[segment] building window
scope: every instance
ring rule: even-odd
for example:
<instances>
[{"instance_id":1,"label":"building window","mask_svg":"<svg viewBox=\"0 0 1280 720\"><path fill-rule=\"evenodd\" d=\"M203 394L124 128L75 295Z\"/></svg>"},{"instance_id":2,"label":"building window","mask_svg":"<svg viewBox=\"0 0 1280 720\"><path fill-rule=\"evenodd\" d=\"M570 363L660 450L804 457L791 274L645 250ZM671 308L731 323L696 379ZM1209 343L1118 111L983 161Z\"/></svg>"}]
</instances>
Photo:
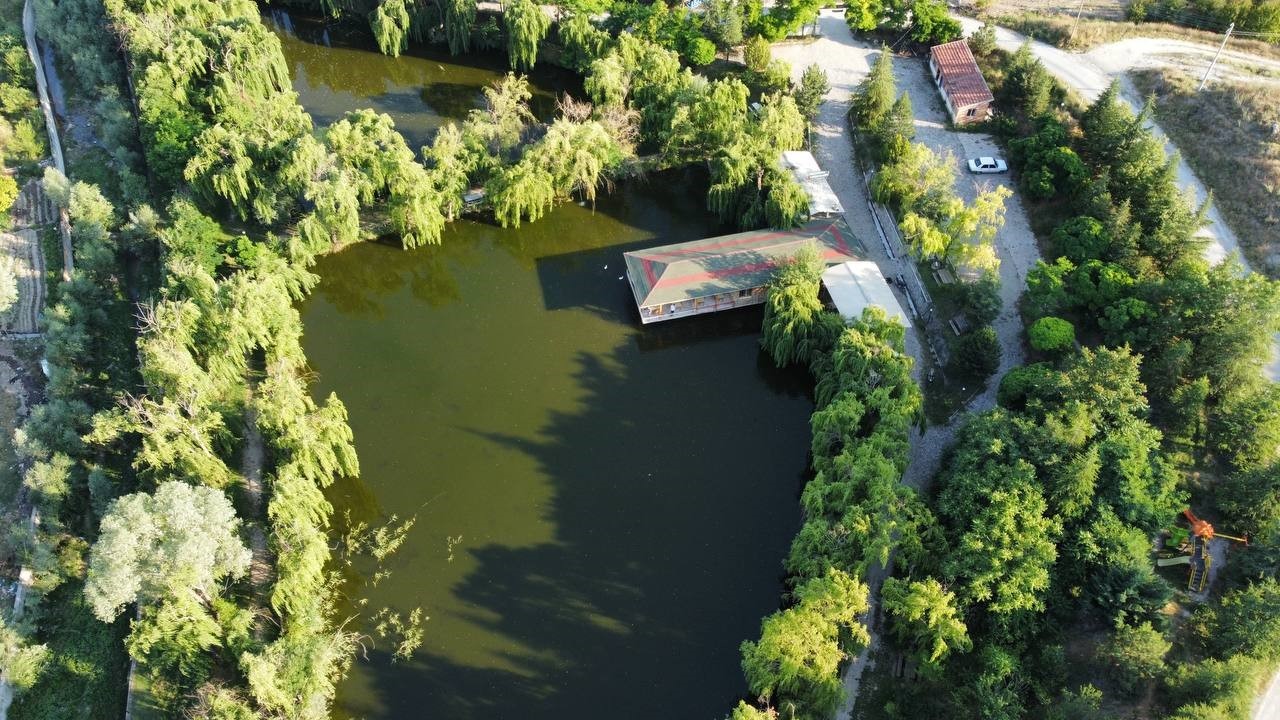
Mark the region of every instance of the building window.
<instances>
[{"instance_id":1,"label":"building window","mask_svg":"<svg viewBox=\"0 0 1280 720\"><path fill-rule=\"evenodd\" d=\"M743 289L738 292L738 298L746 298L752 295L752 289Z\"/></svg>"},{"instance_id":2,"label":"building window","mask_svg":"<svg viewBox=\"0 0 1280 720\"><path fill-rule=\"evenodd\" d=\"M966 112L966 117L972 117L976 115L977 107L970 107Z\"/></svg>"}]
</instances>

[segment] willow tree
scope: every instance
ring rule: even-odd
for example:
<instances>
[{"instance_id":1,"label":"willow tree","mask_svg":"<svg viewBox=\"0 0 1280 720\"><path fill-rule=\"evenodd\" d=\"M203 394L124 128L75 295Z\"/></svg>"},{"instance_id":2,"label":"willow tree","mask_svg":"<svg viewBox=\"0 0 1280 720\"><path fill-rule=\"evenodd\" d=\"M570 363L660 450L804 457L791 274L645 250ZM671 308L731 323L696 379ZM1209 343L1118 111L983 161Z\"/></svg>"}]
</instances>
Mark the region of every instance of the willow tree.
<instances>
[{"instance_id":1,"label":"willow tree","mask_svg":"<svg viewBox=\"0 0 1280 720\"><path fill-rule=\"evenodd\" d=\"M768 192L765 203L765 219L770 226L781 229L785 229L798 226L805 217L809 207L808 194L789 173L773 168L768 174Z\"/></svg>"},{"instance_id":2,"label":"willow tree","mask_svg":"<svg viewBox=\"0 0 1280 720\"><path fill-rule=\"evenodd\" d=\"M369 15L370 27L381 52L396 58L406 48L411 21L410 14L404 0L382 0Z\"/></svg>"},{"instance_id":3,"label":"willow tree","mask_svg":"<svg viewBox=\"0 0 1280 720\"><path fill-rule=\"evenodd\" d=\"M808 361L805 350L808 346L807 340L822 311L822 304L818 297L823 264L817 248L808 244L779 269L769 285L766 297L761 343L780 368L798 361Z\"/></svg>"},{"instance_id":4,"label":"willow tree","mask_svg":"<svg viewBox=\"0 0 1280 720\"><path fill-rule=\"evenodd\" d=\"M592 61L584 81L584 88L591 99L597 106L610 107L620 106L625 102L630 88L631 76L621 56L615 52Z\"/></svg>"},{"instance_id":5,"label":"willow tree","mask_svg":"<svg viewBox=\"0 0 1280 720\"><path fill-rule=\"evenodd\" d=\"M477 9L476 0L443 0L443 19L445 34L451 54L456 55L467 52L470 48L471 33L475 22Z\"/></svg>"},{"instance_id":6,"label":"willow tree","mask_svg":"<svg viewBox=\"0 0 1280 720\"><path fill-rule=\"evenodd\" d=\"M556 121L532 154L540 158L551 175L558 195L565 197L580 191L588 201L595 203L597 188L607 179L607 173L620 165L623 159L623 152L616 139L597 121L574 122L564 119Z\"/></svg>"},{"instance_id":7,"label":"willow tree","mask_svg":"<svg viewBox=\"0 0 1280 720\"><path fill-rule=\"evenodd\" d=\"M403 247L407 249L427 244L439 244L446 219L441 209L441 199L432 182L431 177L423 167L415 162L410 162L401 166L388 183L388 208L393 229L400 236Z\"/></svg>"},{"instance_id":8,"label":"willow tree","mask_svg":"<svg viewBox=\"0 0 1280 720\"><path fill-rule=\"evenodd\" d=\"M528 104L532 96L527 78L510 73L505 77L484 89L485 105L484 110L472 110L464 126L464 134L472 135L488 146L491 152L502 153L516 147L528 123L534 119Z\"/></svg>"},{"instance_id":9,"label":"willow tree","mask_svg":"<svg viewBox=\"0 0 1280 720\"><path fill-rule=\"evenodd\" d=\"M531 69L536 62L539 42L546 36L551 24L551 20L538 3L533 0L515 0L506 6L504 16L508 39L508 51L510 66L514 69Z\"/></svg>"},{"instance_id":10,"label":"willow tree","mask_svg":"<svg viewBox=\"0 0 1280 720\"><path fill-rule=\"evenodd\" d=\"M430 175L416 160L389 116L367 109L349 113L326 131L325 139L351 180L363 205L386 202L392 228L401 238L403 246L407 248L439 242L445 219L440 207L441 203Z\"/></svg>"},{"instance_id":11,"label":"willow tree","mask_svg":"<svg viewBox=\"0 0 1280 720\"><path fill-rule=\"evenodd\" d=\"M463 196L469 188L469 174L471 169L462 133L455 124L451 123L440 128L430 146L422 148L422 154L429 164L432 183L439 193L440 210L448 220L452 220L461 212Z\"/></svg>"},{"instance_id":12,"label":"willow tree","mask_svg":"<svg viewBox=\"0 0 1280 720\"><path fill-rule=\"evenodd\" d=\"M534 157L526 157L514 166L503 170L490 180L486 188L496 218L503 227L519 227L523 218L534 222L553 206L557 195L555 179L549 170Z\"/></svg>"}]
</instances>

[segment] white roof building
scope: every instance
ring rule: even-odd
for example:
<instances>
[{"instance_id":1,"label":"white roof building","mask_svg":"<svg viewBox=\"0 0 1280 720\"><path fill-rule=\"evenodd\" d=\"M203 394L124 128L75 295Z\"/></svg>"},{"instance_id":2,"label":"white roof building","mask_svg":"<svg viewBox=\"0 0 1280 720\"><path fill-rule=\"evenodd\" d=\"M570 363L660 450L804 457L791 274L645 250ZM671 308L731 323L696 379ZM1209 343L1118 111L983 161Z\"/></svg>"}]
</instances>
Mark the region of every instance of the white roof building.
<instances>
[{"instance_id":1,"label":"white roof building","mask_svg":"<svg viewBox=\"0 0 1280 720\"><path fill-rule=\"evenodd\" d=\"M889 318L895 318L905 327L911 327L910 320L875 263L868 261L850 261L829 267L822 275L822 281L840 314L848 320L861 319L864 309L873 306L881 308Z\"/></svg>"},{"instance_id":2,"label":"white roof building","mask_svg":"<svg viewBox=\"0 0 1280 720\"><path fill-rule=\"evenodd\" d=\"M812 154L807 151L783 151L781 161L782 167L791 172L794 178L804 189L809 199L809 218L831 218L843 216L845 211L827 179L829 173L821 170Z\"/></svg>"}]
</instances>

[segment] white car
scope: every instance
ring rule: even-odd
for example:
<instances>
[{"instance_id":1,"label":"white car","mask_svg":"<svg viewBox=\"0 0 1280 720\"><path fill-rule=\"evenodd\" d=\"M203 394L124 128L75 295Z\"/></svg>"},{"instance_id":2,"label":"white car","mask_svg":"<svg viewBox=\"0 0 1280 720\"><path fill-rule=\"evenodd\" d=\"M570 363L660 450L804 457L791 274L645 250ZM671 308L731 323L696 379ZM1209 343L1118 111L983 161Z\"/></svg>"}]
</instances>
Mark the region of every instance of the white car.
<instances>
[{"instance_id":1,"label":"white car","mask_svg":"<svg viewBox=\"0 0 1280 720\"><path fill-rule=\"evenodd\" d=\"M978 157L969 159L968 164L969 170L973 173L999 173L1006 172L1008 168L1006 163L1003 159L992 157Z\"/></svg>"}]
</instances>

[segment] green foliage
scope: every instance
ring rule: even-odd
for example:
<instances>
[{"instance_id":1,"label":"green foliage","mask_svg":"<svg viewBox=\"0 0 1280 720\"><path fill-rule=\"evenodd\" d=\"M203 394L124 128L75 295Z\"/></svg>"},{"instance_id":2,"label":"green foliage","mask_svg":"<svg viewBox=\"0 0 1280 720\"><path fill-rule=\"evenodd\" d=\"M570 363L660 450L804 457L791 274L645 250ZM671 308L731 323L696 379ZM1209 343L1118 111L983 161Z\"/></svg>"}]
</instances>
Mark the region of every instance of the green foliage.
<instances>
[{"instance_id":1,"label":"green foliage","mask_svg":"<svg viewBox=\"0 0 1280 720\"><path fill-rule=\"evenodd\" d=\"M947 5L940 0L913 0L910 5L912 17L912 23L910 31L910 39L920 43L934 45L950 42L962 37L962 30L959 22L951 17Z\"/></svg>"},{"instance_id":2,"label":"green foliage","mask_svg":"<svg viewBox=\"0 0 1280 720\"><path fill-rule=\"evenodd\" d=\"M381 0L369 15L369 25L380 51L384 54L397 58L407 46L411 20L408 8L404 0Z\"/></svg>"},{"instance_id":3,"label":"green foliage","mask_svg":"<svg viewBox=\"0 0 1280 720\"><path fill-rule=\"evenodd\" d=\"M1076 340L1074 328L1071 323L1060 318L1050 316L1038 319L1028 327L1028 336L1032 347L1041 352L1065 352L1075 347Z\"/></svg>"},{"instance_id":4,"label":"green foliage","mask_svg":"<svg viewBox=\"0 0 1280 720\"><path fill-rule=\"evenodd\" d=\"M799 362L808 363L812 360L815 327L823 308L818 294L822 271L826 269L816 248L809 246L803 249L791 260L780 267L767 289L761 343L779 367Z\"/></svg>"},{"instance_id":5,"label":"green foliage","mask_svg":"<svg viewBox=\"0 0 1280 720\"><path fill-rule=\"evenodd\" d=\"M766 70L772 59L772 55L769 41L758 35L750 38L744 47L744 61L748 71L755 74L761 74Z\"/></svg>"},{"instance_id":6,"label":"green foliage","mask_svg":"<svg viewBox=\"0 0 1280 720\"><path fill-rule=\"evenodd\" d=\"M475 22L477 9L475 0L446 0L443 4L443 21L446 39L451 54L456 55L467 52L470 48L471 36ZM586 16L582 16L575 27L581 27L582 23L590 22Z\"/></svg>"},{"instance_id":7,"label":"green foliage","mask_svg":"<svg viewBox=\"0 0 1280 720\"><path fill-rule=\"evenodd\" d=\"M759 642L744 642L742 646L743 668L750 691L794 717L814 718L825 717L835 710L843 695L838 668L845 657L862 649L870 639L866 630L856 618L867 609L867 587L858 580L834 568L826 576L813 578L797 589L798 603L793 607L771 615L762 622Z\"/></svg>"},{"instance_id":8,"label":"green foliage","mask_svg":"<svg viewBox=\"0 0 1280 720\"><path fill-rule=\"evenodd\" d=\"M716 45L711 41L701 37L692 39L686 47L685 54L691 64L699 67L707 65L714 61L716 56Z\"/></svg>"},{"instance_id":9,"label":"green foliage","mask_svg":"<svg viewBox=\"0 0 1280 720\"><path fill-rule=\"evenodd\" d=\"M1152 627L1150 623L1143 623L1134 627L1120 627L1099 650L1100 658L1111 664L1117 672L1116 679L1127 692L1134 692L1147 683L1159 678L1164 670L1164 658L1171 648L1171 643L1167 641L1162 633Z\"/></svg>"},{"instance_id":10,"label":"green foliage","mask_svg":"<svg viewBox=\"0 0 1280 720\"><path fill-rule=\"evenodd\" d=\"M1209 637L1213 647L1222 658L1240 654L1249 655L1272 663L1280 657L1280 584L1273 578L1265 578L1225 595L1216 609Z\"/></svg>"},{"instance_id":11,"label":"green foliage","mask_svg":"<svg viewBox=\"0 0 1280 720\"><path fill-rule=\"evenodd\" d=\"M959 337L953 342L950 369L962 376L977 381L982 381L989 377L998 369L1000 360L1000 344L992 326L982 326Z\"/></svg>"},{"instance_id":12,"label":"green foliage","mask_svg":"<svg viewBox=\"0 0 1280 720\"><path fill-rule=\"evenodd\" d=\"M969 46L975 55L981 57L987 56L994 52L996 48L996 36L995 27L989 21L983 23L983 25L969 36L968 41Z\"/></svg>"},{"instance_id":13,"label":"green foliage","mask_svg":"<svg viewBox=\"0 0 1280 720\"><path fill-rule=\"evenodd\" d=\"M885 579L882 589L882 607L887 614L895 618L894 632L915 649L915 653L926 665L938 666L953 651L966 652L973 647L965 624L958 615L954 594L946 590L936 579L930 578L923 581L904 581L892 577Z\"/></svg>"},{"instance_id":14,"label":"green foliage","mask_svg":"<svg viewBox=\"0 0 1280 720\"><path fill-rule=\"evenodd\" d=\"M888 115L894 102L895 88L892 65L892 54L886 45L882 47L866 78L857 87L851 107L851 111L858 127L865 130L872 130L878 127Z\"/></svg>"},{"instance_id":15,"label":"green foliage","mask_svg":"<svg viewBox=\"0 0 1280 720\"><path fill-rule=\"evenodd\" d=\"M884 16L884 8L882 0L855 0L848 4L845 13L846 21L852 32L869 32L878 28Z\"/></svg>"},{"instance_id":16,"label":"green foliage","mask_svg":"<svg viewBox=\"0 0 1280 720\"><path fill-rule=\"evenodd\" d=\"M0 214L7 213L17 198L19 193L19 188L15 179L9 175L5 174L0 176Z\"/></svg>"},{"instance_id":17,"label":"green foliage","mask_svg":"<svg viewBox=\"0 0 1280 720\"><path fill-rule=\"evenodd\" d=\"M503 20L507 33L509 65L514 69L531 69L536 62L539 42L546 36L552 22L540 5L532 0L513 0L504 6Z\"/></svg>"},{"instance_id":18,"label":"green foliage","mask_svg":"<svg viewBox=\"0 0 1280 720\"><path fill-rule=\"evenodd\" d=\"M1002 306L1000 294L1000 285L998 279L990 274L972 282L967 282L960 285L958 303L961 310L975 323L979 325L990 325L998 316Z\"/></svg>"},{"instance_id":19,"label":"green foliage","mask_svg":"<svg viewBox=\"0 0 1280 720\"><path fill-rule=\"evenodd\" d=\"M238 577L248 569L249 554L236 535L239 521L227 498L215 489L194 487L178 481L161 484L153 496L140 493L121 497L112 503L102 520L100 533L91 555L85 592L96 615L105 622L114 619L124 605L136 601L146 604L155 604L194 592L197 596L209 597L216 592L215 582L227 576Z\"/></svg>"},{"instance_id":20,"label":"green foliage","mask_svg":"<svg viewBox=\"0 0 1280 720\"><path fill-rule=\"evenodd\" d=\"M707 35L717 48L726 53L743 42L745 21L743 4L735 0L709 0L704 7L704 27Z\"/></svg>"},{"instance_id":21,"label":"green foliage","mask_svg":"<svg viewBox=\"0 0 1280 720\"><path fill-rule=\"evenodd\" d=\"M802 115L811 122L817 117L820 104L830 90L830 86L826 72L816 63L808 66L802 74L799 85L795 93L795 101Z\"/></svg>"}]
</instances>

